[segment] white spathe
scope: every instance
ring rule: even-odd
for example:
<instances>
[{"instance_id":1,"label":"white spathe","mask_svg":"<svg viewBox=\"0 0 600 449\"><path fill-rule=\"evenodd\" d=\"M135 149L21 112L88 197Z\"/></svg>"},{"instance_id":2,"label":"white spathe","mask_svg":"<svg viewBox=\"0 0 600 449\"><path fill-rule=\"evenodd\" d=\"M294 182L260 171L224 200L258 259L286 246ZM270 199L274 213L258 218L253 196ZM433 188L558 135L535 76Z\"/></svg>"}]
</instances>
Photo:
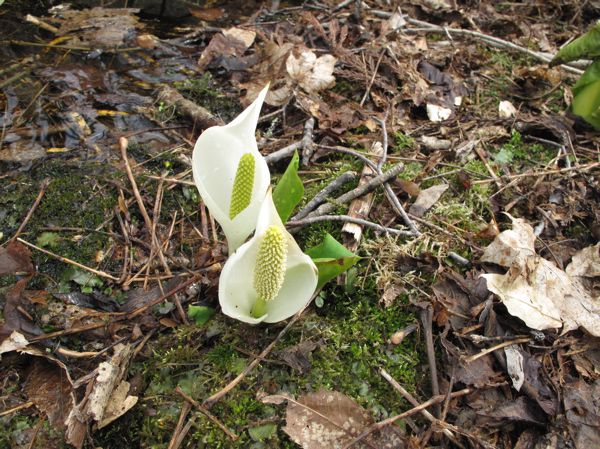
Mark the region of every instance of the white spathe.
<instances>
[{"instance_id":1,"label":"white spathe","mask_svg":"<svg viewBox=\"0 0 600 449\"><path fill-rule=\"evenodd\" d=\"M220 224L227 239L230 254L236 250L254 230L260 208L270 183L270 173L266 162L258 150L256 141L255 132L261 108L268 89L267 85L250 106L231 122L223 126L217 126L206 129L197 140L193 151L192 164L194 181L205 204L216 221ZM231 220L229 216L230 205L234 181L240 159L246 152L254 155L255 165L254 180L251 200L247 208L242 211Z\"/></svg>"},{"instance_id":2,"label":"white spathe","mask_svg":"<svg viewBox=\"0 0 600 449\"><path fill-rule=\"evenodd\" d=\"M269 189L262 205L256 225L255 235L247 242L240 247L229 257L222 270L219 283L219 300L223 313L238 320L252 324L263 322L272 323L287 319L305 307L309 302L316 289L318 278L318 270L311 258L302 251L292 236L285 228L277 212ZM278 227L286 239L287 253L284 281L276 297L272 300L266 302L266 314L258 318L251 317L251 311L257 299L257 293L253 286L254 271L260 246L266 230L273 225Z\"/></svg>"}]
</instances>

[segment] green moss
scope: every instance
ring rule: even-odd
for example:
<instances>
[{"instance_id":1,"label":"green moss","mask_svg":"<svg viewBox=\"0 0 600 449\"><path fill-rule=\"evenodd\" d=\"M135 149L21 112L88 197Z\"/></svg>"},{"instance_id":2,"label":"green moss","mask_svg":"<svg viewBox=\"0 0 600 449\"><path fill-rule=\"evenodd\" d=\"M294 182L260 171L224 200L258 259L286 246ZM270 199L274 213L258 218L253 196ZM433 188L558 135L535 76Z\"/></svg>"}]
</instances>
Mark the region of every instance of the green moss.
<instances>
[{"instance_id":1,"label":"green moss","mask_svg":"<svg viewBox=\"0 0 600 449\"><path fill-rule=\"evenodd\" d=\"M494 160L498 165L511 164L511 168L528 167L540 164L544 165L550 162L556 154L556 149L547 147L537 143L529 144L523 141L521 134L513 129L509 141L503 144L498 151L494 153Z\"/></svg>"},{"instance_id":2,"label":"green moss","mask_svg":"<svg viewBox=\"0 0 600 449\"><path fill-rule=\"evenodd\" d=\"M7 213L0 215L0 228L6 237L11 236L17 229L39 192L41 180L50 176L51 181L43 198L25 229L23 238L33 243L42 233L44 227L53 227L86 228L85 232L56 232L60 235L51 251L64 257L86 264L95 258L96 253L109 247L107 234L88 231L98 228L111 213L116 203L115 189L105 184L101 188L101 181L115 176L102 165L88 164L83 166L70 165L60 161L47 161L31 173L22 175L0 190L0 205ZM33 260L38 269L38 274L29 286L33 288L44 288L47 278L57 280L67 265L38 251L32 250ZM108 263L101 268L110 270L112 264Z\"/></svg>"},{"instance_id":3,"label":"green moss","mask_svg":"<svg viewBox=\"0 0 600 449\"><path fill-rule=\"evenodd\" d=\"M407 135L400 131L395 134L395 145L394 150L397 152L414 149L417 146L413 137Z\"/></svg>"},{"instance_id":4,"label":"green moss","mask_svg":"<svg viewBox=\"0 0 600 449\"><path fill-rule=\"evenodd\" d=\"M338 391L350 396L379 419L401 411L407 405L390 392L390 387L377 372L383 367L412 392L421 379L417 367L421 362L415 340L409 336L399 347L388 344L387 339L396 331L415 319L406 306L406 299L385 310L379 306L373 276L359 277L356 282L365 285L351 294L341 287L330 285L324 292L325 301L322 308L308 310L303 318L288 332L268 358L277 360L279 351L307 340L320 342L318 347L309 357L313 364L308 372L301 374L284 365L267 361L255 369L234 389L211 408L211 412L240 438L234 443L216 426L200 414L195 414L195 423L186 440L189 447L206 448L296 448L280 428L284 425L285 405L275 406L262 403L256 395L285 392L297 396L323 388ZM137 443L142 448L165 448L180 414L182 400L172 392L178 386L200 402L220 390L249 363L248 355L237 348L257 355L275 336L282 326L248 326L219 315L208 324L211 338L207 339L205 330L185 326L148 344L146 360L133 365L130 373L144 376L146 388L141 394L140 403L121 420L94 434L94 443L108 449L131 442L133 434L139 439ZM247 429L272 421L278 426L278 431L263 443L253 441ZM358 272L364 272L365 262Z\"/></svg>"},{"instance_id":5,"label":"green moss","mask_svg":"<svg viewBox=\"0 0 600 449\"><path fill-rule=\"evenodd\" d=\"M406 180L413 181L422 173L423 165L417 162L409 162L404 164L404 169L397 177Z\"/></svg>"},{"instance_id":6,"label":"green moss","mask_svg":"<svg viewBox=\"0 0 600 449\"><path fill-rule=\"evenodd\" d=\"M225 122L229 122L238 115L241 110L237 95L234 97L227 96L217 87L218 83L214 81L212 76L208 71L199 78L189 78L183 81L174 83L174 87L178 89L184 96L200 105L222 118Z\"/></svg>"}]
</instances>

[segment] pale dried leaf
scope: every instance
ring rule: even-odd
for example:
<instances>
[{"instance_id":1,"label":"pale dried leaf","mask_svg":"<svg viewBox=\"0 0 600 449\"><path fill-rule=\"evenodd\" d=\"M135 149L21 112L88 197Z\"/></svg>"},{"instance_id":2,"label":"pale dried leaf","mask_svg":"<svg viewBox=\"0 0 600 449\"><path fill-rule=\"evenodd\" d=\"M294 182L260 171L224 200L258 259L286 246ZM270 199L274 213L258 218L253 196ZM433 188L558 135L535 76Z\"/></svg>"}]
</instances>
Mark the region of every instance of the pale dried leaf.
<instances>
[{"instance_id":1,"label":"pale dried leaf","mask_svg":"<svg viewBox=\"0 0 600 449\"><path fill-rule=\"evenodd\" d=\"M98 367L98 374L95 381L94 387L90 396L90 406L89 411L92 418L97 421L102 421L113 392L120 382L123 372L123 364L127 364L132 353L132 346L120 344L115 346L115 352L110 361L101 363Z\"/></svg>"},{"instance_id":2,"label":"pale dried leaf","mask_svg":"<svg viewBox=\"0 0 600 449\"><path fill-rule=\"evenodd\" d=\"M498 235L495 239L485 250L481 260L483 262L493 263L508 268L516 261L523 262L526 258L535 254L534 244L536 239L532 227L522 219L519 218L512 221L512 229L504 231Z\"/></svg>"},{"instance_id":3,"label":"pale dried leaf","mask_svg":"<svg viewBox=\"0 0 600 449\"><path fill-rule=\"evenodd\" d=\"M229 57L234 58L242 56L255 40L256 32L233 27L213 36L213 37L202 53L198 61L199 68L205 68L215 60Z\"/></svg>"},{"instance_id":4,"label":"pale dried leaf","mask_svg":"<svg viewBox=\"0 0 600 449\"><path fill-rule=\"evenodd\" d=\"M452 110L435 104L428 103L426 106L426 110L429 120L435 123L441 122L448 119L452 115Z\"/></svg>"},{"instance_id":5,"label":"pale dried leaf","mask_svg":"<svg viewBox=\"0 0 600 449\"><path fill-rule=\"evenodd\" d=\"M127 395L129 384L124 379L130 359L133 354L133 349L132 345L118 344L114 347L114 353L110 360L99 364L97 376L88 385L85 396L71 411L66 421L67 426L66 441L77 448L82 448L88 428L91 421L97 421L101 427L113 421L135 405L137 397Z\"/></svg>"},{"instance_id":6,"label":"pale dried leaf","mask_svg":"<svg viewBox=\"0 0 600 449\"><path fill-rule=\"evenodd\" d=\"M127 395L130 389L130 385L128 381L123 381L114 389L106 406L103 417L98 425L98 429L104 427L112 422L132 408L138 402L138 397Z\"/></svg>"},{"instance_id":7,"label":"pale dried leaf","mask_svg":"<svg viewBox=\"0 0 600 449\"><path fill-rule=\"evenodd\" d=\"M560 328L562 324L560 312L549 295L558 296L564 296L564 292L555 291L556 284L555 279L548 285L544 276L549 273L545 259L536 258L529 264L532 271L524 274L517 264L506 275L494 274L487 274L481 275L486 279L488 289L494 293L500 298L510 314L520 318L531 328L539 330Z\"/></svg>"},{"instance_id":8,"label":"pale dried leaf","mask_svg":"<svg viewBox=\"0 0 600 449\"><path fill-rule=\"evenodd\" d=\"M570 264L566 267L566 271L569 276L594 277L600 276L600 242L598 244L585 248L574 255Z\"/></svg>"},{"instance_id":9,"label":"pale dried leaf","mask_svg":"<svg viewBox=\"0 0 600 449\"><path fill-rule=\"evenodd\" d=\"M13 351L22 349L26 347L29 343L25 337L20 333L14 330L0 345L0 354Z\"/></svg>"},{"instance_id":10,"label":"pale dried leaf","mask_svg":"<svg viewBox=\"0 0 600 449\"><path fill-rule=\"evenodd\" d=\"M517 110L513 104L509 101L502 101L499 103L498 110L500 118L504 118L505 119L510 118L516 116L517 112Z\"/></svg>"},{"instance_id":11,"label":"pale dried leaf","mask_svg":"<svg viewBox=\"0 0 600 449\"><path fill-rule=\"evenodd\" d=\"M368 412L350 398L338 392L321 390L301 397L296 401L289 401L286 411L286 425L283 429L291 439L305 449L339 449L345 446L365 429L372 424L372 420ZM367 445L363 442L356 444L353 448L360 449L374 446L383 449L399 449L404 447L403 442L394 426L389 426L379 433L372 434L369 438L371 445Z\"/></svg>"},{"instance_id":12,"label":"pale dried leaf","mask_svg":"<svg viewBox=\"0 0 600 449\"><path fill-rule=\"evenodd\" d=\"M516 391L520 391L525 379L525 376L523 366L523 357L521 354L517 345L511 345L503 349L505 353L506 358L507 372L511 378L513 385Z\"/></svg>"},{"instance_id":13,"label":"pale dried leaf","mask_svg":"<svg viewBox=\"0 0 600 449\"><path fill-rule=\"evenodd\" d=\"M502 232L496 238L485 250L482 261L495 263L510 268L506 274L483 274L489 290L498 295L511 314L520 318L530 327L538 330L562 328L564 332L582 327L594 336L600 336L600 298L596 297L583 286L577 276L572 277L549 261L536 255L534 247L535 238L532 227L521 219L513 219L513 229Z\"/></svg>"},{"instance_id":14,"label":"pale dried leaf","mask_svg":"<svg viewBox=\"0 0 600 449\"><path fill-rule=\"evenodd\" d=\"M246 49L250 47L253 43L256 36L256 32L240 28L232 27L232 28L225 30L222 32L225 36L233 38L244 43Z\"/></svg>"},{"instance_id":15,"label":"pale dried leaf","mask_svg":"<svg viewBox=\"0 0 600 449\"><path fill-rule=\"evenodd\" d=\"M418 196L415 202L410 207L409 211L413 216L421 217L437 202L444 192L448 189L449 185L447 184L438 184L421 191Z\"/></svg>"},{"instance_id":16,"label":"pale dried leaf","mask_svg":"<svg viewBox=\"0 0 600 449\"><path fill-rule=\"evenodd\" d=\"M289 56L286 62L286 68L289 78L294 82L298 84L309 94L323 90L333 86L335 83L335 78L333 74L336 58L331 55L324 55L317 58L314 52L310 50L303 50L297 58L292 52Z\"/></svg>"}]
</instances>

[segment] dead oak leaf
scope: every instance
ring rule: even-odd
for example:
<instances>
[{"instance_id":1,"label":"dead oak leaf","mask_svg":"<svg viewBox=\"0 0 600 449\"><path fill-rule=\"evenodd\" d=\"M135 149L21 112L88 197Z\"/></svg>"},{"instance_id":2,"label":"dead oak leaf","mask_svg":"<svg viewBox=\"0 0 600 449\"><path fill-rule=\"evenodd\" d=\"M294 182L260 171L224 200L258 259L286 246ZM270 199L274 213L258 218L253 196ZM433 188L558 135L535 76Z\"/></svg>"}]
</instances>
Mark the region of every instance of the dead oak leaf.
<instances>
[{"instance_id":1,"label":"dead oak leaf","mask_svg":"<svg viewBox=\"0 0 600 449\"><path fill-rule=\"evenodd\" d=\"M200 68L206 68L215 60L220 60L228 58L236 58L241 57L254 42L256 35L254 31L233 27L216 34L213 37L202 53L199 59L198 64Z\"/></svg>"},{"instance_id":2,"label":"dead oak leaf","mask_svg":"<svg viewBox=\"0 0 600 449\"><path fill-rule=\"evenodd\" d=\"M263 402L279 404L287 400L288 404L286 411L286 425L283 430L290 438L304 449L340 449L344 447L363 431L373 424L370 414L353 400L344 394L334 391L321 390L300 397L296 400L289 397L280 395L268 396L262 399ZM365 441L359 442L352 447L359 449L365 449L371 447L377 447L381 449L401 449L405 447L400 431L396 426L387 426L379 432L370 434Z\"/></svg>"}]
</instances>

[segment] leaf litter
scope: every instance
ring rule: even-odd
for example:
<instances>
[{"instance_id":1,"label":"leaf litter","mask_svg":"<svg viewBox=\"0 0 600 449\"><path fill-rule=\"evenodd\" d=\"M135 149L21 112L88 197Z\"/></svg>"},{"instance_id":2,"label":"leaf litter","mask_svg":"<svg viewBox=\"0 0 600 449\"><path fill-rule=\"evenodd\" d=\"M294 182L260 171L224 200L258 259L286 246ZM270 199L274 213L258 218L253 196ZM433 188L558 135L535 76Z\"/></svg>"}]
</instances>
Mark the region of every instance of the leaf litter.
<instances>
[{"instance_id":1,"label":"leaf litter","mask_svg":"<svg viewBox=\"0 0 600 449\"><path fill-rule=\"evenodd\" d=\"M590 4L496 5L486 1L464 9L451 2L404 2L396 9L377 1L343 5L326 2L303 8L242 6L237 10L184 7L186 29L160 26L137 16L137 10L113 8L38 10L41 20L51 26L31 31L44 50L13 41L0 50L11 65L2 72L0 238L3 320L0 337L2 392L10 425L37 415L59 434L53 438L45 427L14 432L11 443L38 448L54 438L78 448L103 436L144 409L144 419L156 424L144 443L174 446L198 437L189 430L195 417L165 415L165 408L186 407L172 398L173 385L185 387L199 402L224 386L228 375L244 371L247 360L220 347L230 334L258 353L268 342L265 329L238 329L214 316L217 279L224 258L216 230L189 186L190 144L202 129L232 117L269 81L271 85L259 138L264 155L305 141L305 121L313 119L309 142L318 151L301 161L305 188L328 179L328 171L363 169L362 163L336 154L336 147L357 150L377 163L380 156L367 150L383 146L382 131L375 118L385 119L388 163L404 162L404 171L390 185L423 234L417 238L395 240L364 228L359 250L369 256L359 268L377 284L369 307L379 312L418 303L433 315L415 327L414 317L375 342L358 341L353 334L331 338L310 320L299 338L274 352L243 386L272 404L264 414L247 414L245 407L216 409L211 426L223 419L238 432L241 442L220 433L226 447L343 447L357 438L356 447L589 448L598 446L599 326L598 315L600 264L597 165L598 136L567 113L570 92L561 85L568 72L546 66L533 54L509 53L499 39L552 53L598 17ZM103 163L111 175L92 173L87 203L78 204L77 216L105 192L113 190L119 199L102 211L102 220L78 229L56 226L61 214L36 220L41 210L34 210L22 238L60 256L73 243L80 249L98 230L109 236L108 244L89 258L70 254L83 268L62 261L60 276L45 254L9 239L28 214L9 195L27 185L36 190L37 171L51 162L80 169L91 163ZM403 364L403 348L422 340L421 352L434 351L421 372L438 373L403 392L385 384L375 392L377 370L390 363ZM129 138L129 159L155 226L146 230L139 215L114 142L125 133ZM344 385L341 372L332 379L322 365L338 337L340 358L350 347L356 357L345 368L361 387ZM320 304L306 312L311 317L332 315L332 305L360 290L360 279L323 291ZM407 224L377 192L364 218L398 230ZM139 363L156 362L154 373L180 366L166 388L159 377L145 385ZM227 359L228 370L206 389L192 377ZM158 335L183 338L158 359ZM412 412L405 403L426 403L433 414ZM325 377L326 391L305 380L315 373ZM162 242L164 264L152 248L152 233ZM401 410L416 415L393 423L384 421ZM294 374L281 381L277 369ZM375 331L367 320L361 328ZM199 324L190 332L189 319Z\"/></svg>"}]
</instances>

